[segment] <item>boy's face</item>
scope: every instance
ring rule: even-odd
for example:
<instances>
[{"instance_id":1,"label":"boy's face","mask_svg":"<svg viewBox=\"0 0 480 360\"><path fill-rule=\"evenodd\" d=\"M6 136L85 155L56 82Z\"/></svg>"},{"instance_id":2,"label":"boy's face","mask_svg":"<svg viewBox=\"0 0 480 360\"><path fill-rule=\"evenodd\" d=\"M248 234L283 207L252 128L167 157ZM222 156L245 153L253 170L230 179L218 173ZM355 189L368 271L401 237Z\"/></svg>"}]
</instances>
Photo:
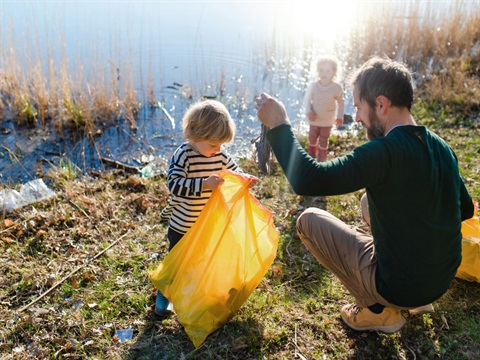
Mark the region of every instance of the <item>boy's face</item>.
<instances>
[{"instance_id":1,"label":"boy's face","mask_svg":"<svg viewBox=\"0 0 480 360\"><path fill-rule=\"evenodd\" d=\"M194 149L202 155L208 157L209 157L213 156L219 152L220 152L221 148L222 142L211 141L207 140L203 140L201 141L197 141L195 142L191 141L190 144Z\"/></svg>"}]
</instances>

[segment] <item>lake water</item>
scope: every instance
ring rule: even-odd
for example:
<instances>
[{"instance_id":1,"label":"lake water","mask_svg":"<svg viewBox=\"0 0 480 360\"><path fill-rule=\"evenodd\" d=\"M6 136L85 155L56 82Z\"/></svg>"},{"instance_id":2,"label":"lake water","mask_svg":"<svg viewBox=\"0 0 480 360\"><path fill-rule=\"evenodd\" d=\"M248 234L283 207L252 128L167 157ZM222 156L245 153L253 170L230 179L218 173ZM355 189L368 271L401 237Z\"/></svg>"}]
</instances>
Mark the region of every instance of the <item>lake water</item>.
<instances>
[{"instance_id":1,"label":"lake water","mask_svg":"<svg viewBox=\"0 0 480 360\"><path fill-rule=\"evenodd\" d=\"M254 98L264 91L279 97L285 104L296 130L307 132L299 113L306 85L312 79L311 64L318 54L338 52L338 44L363 2L339 0L329 6L322 2L312 8L311 2L236 1L19 1L0 0L0 54L4 58L12 46L24 72L32 62L38 61L45 65L45 58L60 64L65 58L73 75L80 67L86 80L116 71L119 78L125 79L132 73L135 90L142 104L147 103L146 89L151 86L161 107L142 109L137 120L138 129L134 131L126 124L106 128L103 133L92 138L71 134L61 138L51 129L19 129L8 119L1 125L0 182L25 181L35 178L40 158L44 168L64 158L70 159L83 171L102 168L99 157L106 157L129 165L142 166L154 156L157 163L165 164L182 140L181 115L191 102L186 93L196 100L204 96L215 97L225 103L237 125L237 137L227 150L236 158L253 155L255 147L250 141L260 135L260 126L254 108ZM346 97L346 113L352 115L354 111L348 91ZM406 11L410 1L401 6ZM333 14L326 17L322 12Z\"/></svg>"}]
</instances>

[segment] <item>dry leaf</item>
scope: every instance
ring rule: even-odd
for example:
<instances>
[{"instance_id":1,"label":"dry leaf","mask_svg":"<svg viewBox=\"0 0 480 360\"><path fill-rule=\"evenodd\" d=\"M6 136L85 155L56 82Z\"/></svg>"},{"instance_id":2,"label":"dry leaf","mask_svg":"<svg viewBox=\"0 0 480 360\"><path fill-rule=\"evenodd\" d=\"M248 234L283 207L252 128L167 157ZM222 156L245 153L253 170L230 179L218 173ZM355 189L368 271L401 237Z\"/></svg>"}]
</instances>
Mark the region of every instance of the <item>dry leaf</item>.
<instances>
[{"instance_id":1,"label":"dry leaf","mask_svg":"<svg viewBox=\"0 0 480 360\"><path fill-rule=\"evenodd\" d=\"M60 344L65 342L65 338L63 337L55 337L53 340L55 343Z\"/></svg>"},{"instance_id":2,"label":"dry leaf","mask_svg":"<svg viewBox=\"0 0 480 360\"><path fill-rule=\"evenodd\" d=\"M283 268L282 264L279 264L272 266L272 273L278 273L282 271L282 266Z\"/></svg>"},{"instance_id":3,"label":"dry leaf","mask_svg":"<svg viewBox=\"0 0 480 360\"><path fill-rule=\"evenodd\" d=\"M11 238L9 237L2 237L2 240L6 243L11 243L15 241Z\"/></svg>"},{"instance_id":4,"label":"dry leaf","mask_svg":"<svg viewBox=\"0 0 480 360\"><path fill-rule=\"evenodd\" d=\"M95 278L95 276L89 272L87 271L86 270L83 274L84 279L87 280L94 280Z\"/></svg>"},{"instance_id":5,"label":"dry leaf","mask_svg":"<svg viewBox=\"0 0 480 360\"><path fill-rule=\"evenodd\" d=\"M40 230L36 233L36 237L40 237L44 235L45 235L49 234L44 230Z\"/></svg>"},{"instance_id":6,"label":"dry leaf","mask_svg":"<svg viewBox=\"0 0 480 360\"><path fill-rule=\"evenodd\" d=\"M3 222L3 226L4 228L8 228L14 226L15 224L12 220L8 219L5 219Z\"/></svg>"}]
</instances>

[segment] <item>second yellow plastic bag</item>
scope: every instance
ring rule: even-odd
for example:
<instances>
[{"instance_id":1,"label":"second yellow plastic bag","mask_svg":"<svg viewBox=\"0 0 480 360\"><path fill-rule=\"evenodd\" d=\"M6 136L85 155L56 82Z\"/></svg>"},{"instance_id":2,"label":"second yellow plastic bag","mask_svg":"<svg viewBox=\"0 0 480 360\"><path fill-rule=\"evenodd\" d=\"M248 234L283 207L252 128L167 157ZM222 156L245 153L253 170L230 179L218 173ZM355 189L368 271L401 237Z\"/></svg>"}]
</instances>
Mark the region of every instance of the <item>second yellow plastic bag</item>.
<instances>
[{"instance_id":1,"label":"second yellow plastic bag","mask_svg":"<svg viewBox=\"0 0 480 360\"><path fill-rule=\"evenodd\" d=\"M464 280L480 282L480 218L476 215L472 218L462 222L462 261L457 271L456 276Z\"/></svg>"},{"instance_id":2,"label":"second yellow plastic bag","mask_svg":"<svg viewBox=\"0 0 480 360\"><path fill-rule=\"evenodd\" d=\"M248 181L240 175L224 170L219 174L225 181L219 189L215 190L195 223L180 241L168 254L155 271L150 272L151 281L173 304L178 318L195 347L201 346L207 336L227 322L247 299L260 282L275 258L278 244L278 232L274 226L271 212L260 204L256 198L249 193Z\"/></svg>"}]
</instances>

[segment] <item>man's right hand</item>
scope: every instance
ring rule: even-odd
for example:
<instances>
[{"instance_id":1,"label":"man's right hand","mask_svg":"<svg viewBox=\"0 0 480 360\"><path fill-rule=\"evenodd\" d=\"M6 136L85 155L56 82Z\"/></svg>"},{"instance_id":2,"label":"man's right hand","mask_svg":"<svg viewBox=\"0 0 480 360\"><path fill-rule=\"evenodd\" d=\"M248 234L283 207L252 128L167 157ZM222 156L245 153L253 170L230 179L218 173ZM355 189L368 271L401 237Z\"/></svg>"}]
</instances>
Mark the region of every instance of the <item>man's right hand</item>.
<instances>
[{"instance_id":1,"label":"man's right hand","mask_svg":"<svg viewBox=\"0 0 480 360\"><path fill-rule=\"evenodd\" d=\"M260 96L255 99L257 112L257 116L261 122L270 128L273 128L280 125L289 123L289 121L284 104L266 93L262 93Z\"/></svg>"}]
</instances>

